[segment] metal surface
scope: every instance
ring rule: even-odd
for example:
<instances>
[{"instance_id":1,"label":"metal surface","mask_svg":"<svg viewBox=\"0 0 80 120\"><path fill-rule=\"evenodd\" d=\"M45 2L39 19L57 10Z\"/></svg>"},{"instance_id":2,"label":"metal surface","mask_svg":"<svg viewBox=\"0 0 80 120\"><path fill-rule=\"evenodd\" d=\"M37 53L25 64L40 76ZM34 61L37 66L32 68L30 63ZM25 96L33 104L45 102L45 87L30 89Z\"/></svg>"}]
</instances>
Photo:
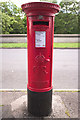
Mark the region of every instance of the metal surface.
<instances>
[{"instance_id":1,"label":"metal surface","mask_svg":"<svg viewBox=\"0 0 80 120\"><path fill-rule=\"evenodd\" d=\"M27 17L28 33L28 89L29 89L33 91L40 92L44 92L49 90L52 89L52 55L53 45L52 47L53 42L52 38L53 30L53 18L51 17L44 17L44 21L49 21L49 26L43 25L38 25L34 26L33 23L37 18L36 16L32 17ZM46 33L46 43L45 47L35 47L35 31L40 31L38 32L43 31L41 32L45 31Z\"/></svg>"},{"instance_id":2,"label":"metal surface","mask_svg":"<svg viewBox=\"0 0 80 120\"><path fill-rule=\"evenodd\" d=\"M42 2L32 2L34 3L29 3L22 5L22 9L23 9L27 16L27 28L28 46L28 86L27 84L28 92L28 112L36 116L45 116L50 114L52 110L52 92L47 93L49 92L47 91L52 91L52 64L53 46L54 26L54 14L58 12L59 12L59 8L61 7L55 4Z\"/></svg>"},{"instance_id":3,"label":"metal surface","mask_svg":"<svg viewBox=\"0 0 80 120\"><path fill-rule=\"evenodd\" d=\"M54 28L54 14L58 12L59 12L59 10L60 6L55 4L43 2L33 2L31 3L23 4L22 6L22 10L26 13L27 17L27 27L28 47L28 83L27 88L32 91L37 92L44 92L48 91L52 89L52 62L53 46Z\"/></svg>"},{"instance_id":4,"label":"metal surface","mask_svg":"<svg viewBox=\"0 0 80 120\"><path fill-rule=\"evenodd\" d=\"M39 15L44 16L44 15L49 16L54 16L55 13L59 12L60 6L56 4L45 2L32 2L24 4L21 6L23 11L27 14L27 16Z\"/></svg>"},{"instance_id":5,"label":"metal surface","mask_svg":"<svg viewBox=\"0 0 80 120\"><path fill-rule=\"evenodd\" d=\"M28 94L28 111L35 116L46 116L50 114L52 110L52 90L51 90L47 92L36 92L30 91L29 89L27 90Z\"/></svg>"}]
</instances>

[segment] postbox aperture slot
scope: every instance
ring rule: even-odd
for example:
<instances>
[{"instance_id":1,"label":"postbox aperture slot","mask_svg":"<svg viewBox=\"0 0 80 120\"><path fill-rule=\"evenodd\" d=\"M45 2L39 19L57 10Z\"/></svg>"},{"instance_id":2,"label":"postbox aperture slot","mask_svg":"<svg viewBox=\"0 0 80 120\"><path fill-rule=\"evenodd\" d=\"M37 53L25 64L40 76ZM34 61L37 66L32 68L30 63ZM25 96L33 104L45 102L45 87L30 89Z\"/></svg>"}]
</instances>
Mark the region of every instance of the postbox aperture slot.
<instances>
[{"instance_id":1,"label":"postbox aperture slot","mask_svg":"<svg viewBox=\"0 0 80 120\"><path fill-rule=\"evenodd\" d=\"M49 21L33 21L33 25L44 25L49 26Z\"/></svg>"}]
</instances>

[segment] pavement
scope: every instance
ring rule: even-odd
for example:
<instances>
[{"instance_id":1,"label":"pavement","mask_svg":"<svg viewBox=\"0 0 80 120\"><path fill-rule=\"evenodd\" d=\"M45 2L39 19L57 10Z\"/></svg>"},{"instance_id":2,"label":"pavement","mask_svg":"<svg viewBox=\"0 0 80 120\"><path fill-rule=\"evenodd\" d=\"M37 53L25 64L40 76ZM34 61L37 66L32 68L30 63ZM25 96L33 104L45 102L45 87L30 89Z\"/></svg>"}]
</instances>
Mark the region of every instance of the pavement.
<instances>
[{"instance_id":1,"label":"pavement","mask_svg":"<svg viewBox=\"0 0 80 120\"><path fill-rule=\"evenodd\" d=\"M0 92L1 95L2 93L2 105L1 102L1 98L0 101L0 109L2 109L2 116L3 120L4 120L5 117L8 120L10 119L8 118L20 118L18 119L22 118L27 120L54 120L52 119L57 120L53 118L61 118L60 120L62 120L62 118L68 118L71 120L70 118L76 118L73 120L77 120L78 117L78 120L79 120L80 116L80 111L79 106L80 100L79 102L80 98L80 92L75 91L69 92L65 91L67 92L59 92L55 91L53 92L52 105L52 112L49 116L41 117L35 117L29 113L28 114L27 105L27 92L25 91L7 91L3 92Z\"/></svg>"},{"instance_id":2,"label":"pavement","mask_svg":"<svg viewBox=\"0 0 80 120\"><path fill-rule=\"evenodd\" d=\"M27 74L27 49L0 49L0 55L1 53L0 57L2 56L2 63L0 58L0 61L0 80L2 84L2 87L0 86L1 89L26 89L27 81L28 81ZM78 51L80 51L80 49L54 49L53 52L53 75L52 79L53 83L53 88L56 89L78 89L78 85L80 86L78 82L78 72L80 72L80 68L79 70L78 68L80 64L78 62ZM1 67L2 65L2 69Z\"/></svg>"}]
</instances>

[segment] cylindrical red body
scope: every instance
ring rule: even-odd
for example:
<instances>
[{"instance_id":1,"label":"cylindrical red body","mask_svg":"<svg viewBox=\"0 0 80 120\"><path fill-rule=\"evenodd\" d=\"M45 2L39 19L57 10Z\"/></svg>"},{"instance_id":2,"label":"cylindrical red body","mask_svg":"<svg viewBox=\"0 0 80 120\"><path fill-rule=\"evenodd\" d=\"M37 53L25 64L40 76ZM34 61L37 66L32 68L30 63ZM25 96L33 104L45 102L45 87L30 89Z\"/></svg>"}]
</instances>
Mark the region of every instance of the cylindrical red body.
<instances>
[{"instance_id":1,"label":"cylindrical red body","mask_svg":"<svg viewBox=\"0 0 80 120\"><path fill-rule=\"evenodd\" d=\"M37 92L44 92L48 91L52 89L52 61L53 45L53 33L54 35L53 24L54 19L53 17L49 17L43 16L43 19L41 20L39 20L39 16L35 16L31 17L27 17L27 22L28 32L27 36L28 34L28 86L27 86L29 90ZM47 24L48 22L48 25L45 25L44 22Z\"/></svg>"},{"instance_id":2,"label":"cylindrical red body","mask_svg":"<svg viewBox=\"0 0 80 120\"><path fill-rule=\"evenodd\" d=\"M28 83L27 87L30 91L39 93L42 92L47 92L51 90L52 90L52 69L53 47L54 28L54 14L58 12L59 12L59 5L54 4L50 3L42 2L34 2L30 3L24 4L22 6L23 11L26 13L27 17L27 31L28 49Z\"/></svg>"}]
</instances>

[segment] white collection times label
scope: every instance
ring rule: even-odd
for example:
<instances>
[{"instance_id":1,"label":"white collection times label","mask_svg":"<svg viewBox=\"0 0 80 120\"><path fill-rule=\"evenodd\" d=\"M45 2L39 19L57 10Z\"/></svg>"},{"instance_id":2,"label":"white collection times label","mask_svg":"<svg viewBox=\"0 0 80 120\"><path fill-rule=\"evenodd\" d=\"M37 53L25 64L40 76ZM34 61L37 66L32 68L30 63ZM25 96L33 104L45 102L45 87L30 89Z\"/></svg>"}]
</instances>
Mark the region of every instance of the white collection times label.
<instances>
[{"instance_id":1,"label":"white collection times label","mask_svg":"<svg viewBox=\"0 0 80 120\"><path fill-rule=\"evenodd\" d=\"M44 31L35 31L35 47L46 47L46 32Z\"/></svg>"}]
</instances>

